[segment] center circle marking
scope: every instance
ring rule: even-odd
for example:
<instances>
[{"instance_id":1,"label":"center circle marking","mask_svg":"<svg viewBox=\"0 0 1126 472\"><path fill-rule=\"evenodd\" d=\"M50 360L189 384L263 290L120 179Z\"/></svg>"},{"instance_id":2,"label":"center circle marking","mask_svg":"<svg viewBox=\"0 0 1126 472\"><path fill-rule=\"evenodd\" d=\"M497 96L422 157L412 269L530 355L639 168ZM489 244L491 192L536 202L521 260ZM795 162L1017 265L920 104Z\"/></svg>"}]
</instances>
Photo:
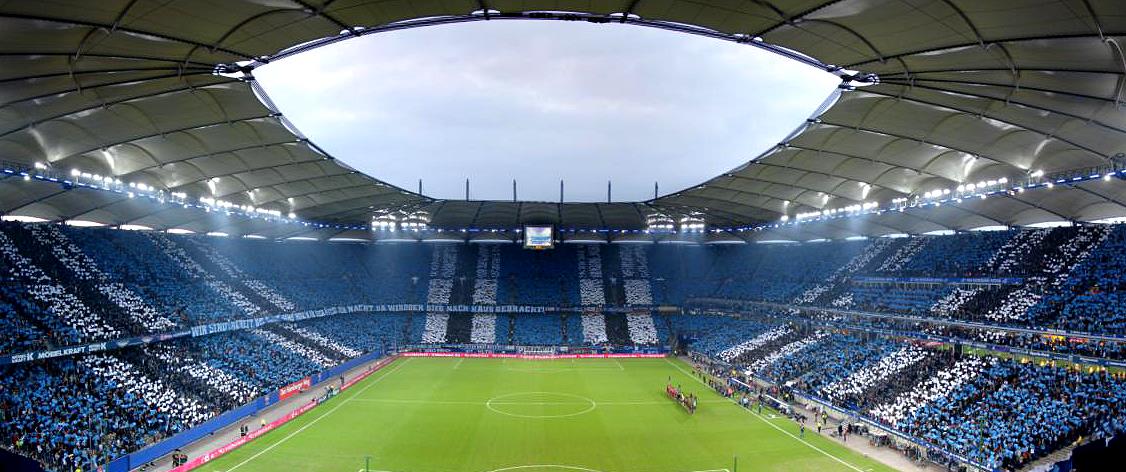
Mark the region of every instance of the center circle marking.
<instances>
[{"instance_id":1,"label":"center circle marking","mask_svg":"<svg viewBox=\"0 0 1126 472\"><path fill-rule=\"evenodd\" d=\"M485 404L488 409L496 413L508 416L533 419L562 418L577 416L588 413L597 407L597 403L592 399L582 396L568 393L552 392L517 392L497 396L490 399ZM518 406L523 405L568 404L583 405L583 410L561 414L536 414L532 415L505 411L501 408L507 404ZM513 397L525 397L544 396L554 396L568 398L572 401L552 401L548 400L532 401L512 401ZM574 466L544 465L550 467L565 468ZM510 469L489 470L489 472L496 472ZM537 466L517 466L521 467L539 467Z\"/></svg>"},{"instance_id":2,"label":"center circle marking","mask_svg":"<svg viewBox=\"0 0 1126 472\"><path fill-rule=\"evenodd\" d=\"M541 464L537 465L524 465L507 467L495 469L486 472L502 472L526 469L559 469L571 471L588 472L603 472L599 470L576 466L549 464Z\"/></svg>"}]
</instances>

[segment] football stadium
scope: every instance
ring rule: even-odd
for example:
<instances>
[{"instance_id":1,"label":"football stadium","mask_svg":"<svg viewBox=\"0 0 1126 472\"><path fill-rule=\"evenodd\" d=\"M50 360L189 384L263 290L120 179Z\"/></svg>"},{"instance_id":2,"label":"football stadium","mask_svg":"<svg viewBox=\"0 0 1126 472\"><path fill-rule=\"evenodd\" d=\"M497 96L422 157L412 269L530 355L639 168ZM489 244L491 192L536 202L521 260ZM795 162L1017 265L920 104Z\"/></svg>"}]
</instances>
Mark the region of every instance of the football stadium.
<instances>
[{"instance_id":1,"label":"football stadium","mask_svg":"<svg viewBox=\"0 0 1126 472\"><path fill-rule=\"evenodd\" d=\"M1122 470L1126 447L1126 1L1097 0L0 0L0 470L67 472L481 472L1012 471L1049 472ZM535 131L536 113L576 117L579 123ZM805 91L796 69L829 84L824 93ZM436 76L476 88L485 98L448 88ZM755 134L765 145L720 140ZM650 126L630 132L627 118ZM525 161L486 160L507 153ZM606 138L581 138L580 127ZM337 138L366 140L347 148ZM744 95L769 101L747 106Z\"/></svg>"}]
</instances>

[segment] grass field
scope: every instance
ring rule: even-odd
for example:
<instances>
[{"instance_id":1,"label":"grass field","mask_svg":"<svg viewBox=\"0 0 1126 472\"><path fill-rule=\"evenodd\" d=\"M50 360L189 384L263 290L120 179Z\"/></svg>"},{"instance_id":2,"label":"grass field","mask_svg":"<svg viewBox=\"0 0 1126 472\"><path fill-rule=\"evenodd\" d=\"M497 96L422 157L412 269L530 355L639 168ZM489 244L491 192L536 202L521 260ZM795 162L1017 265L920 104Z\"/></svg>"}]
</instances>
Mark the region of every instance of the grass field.
<instances>
[{"instance_id":1,"label":"grass field","mask_svg":"<svg viewBox=\"0 0 1126 472\"><path fill-rule=\"evenodd\" d=\"M312 471L357 472L363 469L366 456L371 456L371 470L398 472L705 472L735 472L734 457L738 457L737 471L879 471L894 470L808 431L800 440L794 423L784 418L752 413L705 389L681 361L661 359L604 359L556 360L404 358L393 363L322 406L222 458L202 466L205 471ZM663 394L669 378L701 398L697 413L692 416Z\"/></svg>"}]
</instances>

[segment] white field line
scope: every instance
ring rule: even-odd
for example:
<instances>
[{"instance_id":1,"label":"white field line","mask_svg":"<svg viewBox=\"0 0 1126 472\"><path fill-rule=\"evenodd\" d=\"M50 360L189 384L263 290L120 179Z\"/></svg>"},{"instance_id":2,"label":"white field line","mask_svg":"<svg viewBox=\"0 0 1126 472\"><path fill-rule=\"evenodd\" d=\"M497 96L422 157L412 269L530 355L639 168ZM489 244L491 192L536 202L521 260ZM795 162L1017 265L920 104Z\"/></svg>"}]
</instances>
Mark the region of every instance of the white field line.
<instances>
[{"instance_id":1,"label":"white field line","mask_svg":"<svg viewBox=\"0 0 1126 472\"><path fill-rule=\"evenodd\" d=\"M459 369L466 358L462 357L456 362L453 368L455 369Z\"/></svg>"},{"instance_id":2,"label":"white field line","mask_svg":"<svg viewBox=\"0 0 1126 472\"><path fill-rule=\"evenodd\" d=\"M230 472L237 469L285 442L334 412L375 384L401 369L412 358L407 358L401 361L394 368L365 386L348 398L344 399L332 408L295 431L236 465L225 471Z\"/></svg>"},{"instance_id":3,"label":"white field line","mask_svg":"<svg viewBox=\"0 0 1126 472\"><path fill-rule=\"evenodd\" d=\"M865 472L864 470L857 467L822 449L787 431L753 411L741 407L739 408L751 414L778 431L802 443L824 455L858 472ZM689 372L686 371L676 363L666 358L665 361L687 376L695 380L706 387L711 388L707 384ZM734 399L729 402L738 405Z\"/></svg>"},{"instance_id":4,"label":"white field line","mask_svg":"<svg viewBox=\"0 0 1126 472\"><path fill-rule=\"evenodd\" d=\"M721 469L712 469L692 471L686 471L689 472L731 472L729 469L723 468ZM373 469L367 469L361 468L356 472L394 472L392 471ZM550 466L533 466L536 467L552 467Z\"/></svg>"},{"instance_id":5,"label":"white field line","mask_svg":"<svg viewBox=\"0 0 1126 472\"><path fill-rule=\"evenodd\" d=\"M484 405L487 403L494 405L571 405L580 404L585 405L591 403L586 401L533 402L507 401L452 401L430 400L395 399L385 399L374 398L370 399L352 399L352 401L361 402L378 403L436 405ZM663 405L668 404L671 400L666 401L594 401L599 406L608 406L649 405ZM712 400L700 400L699 403L727 403L727 400L714 399Z\"/></svg>"}]
</instances>

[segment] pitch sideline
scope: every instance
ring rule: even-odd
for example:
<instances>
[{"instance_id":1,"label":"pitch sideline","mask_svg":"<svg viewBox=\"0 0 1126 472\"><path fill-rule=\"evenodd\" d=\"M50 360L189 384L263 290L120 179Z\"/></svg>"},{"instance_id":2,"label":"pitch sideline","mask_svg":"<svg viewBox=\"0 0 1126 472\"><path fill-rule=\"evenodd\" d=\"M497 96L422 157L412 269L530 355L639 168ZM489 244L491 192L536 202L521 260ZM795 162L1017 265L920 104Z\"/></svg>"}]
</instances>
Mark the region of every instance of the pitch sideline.
<instances>
[{"instance_id":1,"label":"pitch sideline","mask_svg":"<svg viewBox=\"0 0 1126 472\"><path fill-rule=\"evenodd\" d=\"M573 466L546 464L540 464L538 465L531 465L515 466L491 470L486 472L502 472L527 468L539 467L548 468L558 468L588 472L604 472L599 470ZM720 469L713 469L690 471L685 472L732 472L728 469L722 468ZM395 472L393 471L361 468L356 472Z\"/></svg>"},{"instance_id":2,"label":"pitch sideline","mask_svg":"<svg viewBox=\"0 0 1126 472\"><path fill-rule=\"evenodd\" d=\"M332 408L295 431L236 465L226 470L226 472L231 472L250 462L300 433L320 420L336 411L343 406L349 401L362 393L372 386L401 369L411 358L407 358L401 362L395 367L359 390L347 398L340 401Z\"/></svg>"}]
</instances>

